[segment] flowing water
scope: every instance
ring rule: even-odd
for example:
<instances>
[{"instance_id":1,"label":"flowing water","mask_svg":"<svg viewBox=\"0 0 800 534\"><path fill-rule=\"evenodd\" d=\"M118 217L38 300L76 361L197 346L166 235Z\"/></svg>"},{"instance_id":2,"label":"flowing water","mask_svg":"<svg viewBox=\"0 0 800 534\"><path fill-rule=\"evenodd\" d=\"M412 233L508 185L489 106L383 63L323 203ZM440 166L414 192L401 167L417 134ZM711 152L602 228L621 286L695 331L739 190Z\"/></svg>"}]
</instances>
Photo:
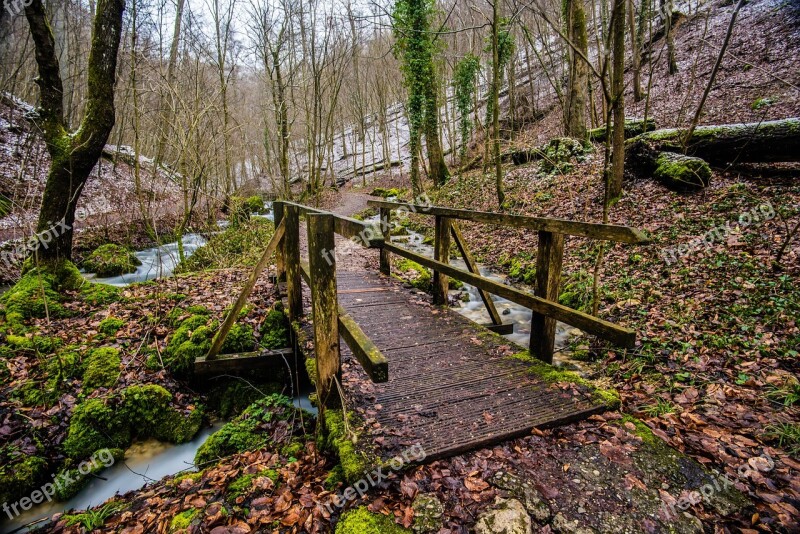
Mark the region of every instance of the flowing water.
<instances>
[{"instance_id":1,"label":"flowing water","mask_svg":"<svg viewBox=\"0 0 800 534\"><path fill-rule=\"evenodd\" d=\"M81 510L101 504L112 497L139 489L151 482L157 481L166 476L181 472L194 470L193 463L196 452L209 436L223 425L220 421L212 426L202 429L192 441L179 445L175 445L152 440L134 443L125 453L125 458L102 472L74 497L67 502L52 502L41 504L8 522L8 516L4 514L0 523L0 532L6 533L26 531L32 522L36 526L41 525L54 514L72 509Z\"/></svg>"},{"instance_id":2,"label":"flowing water","mask_svg":"<svg viewBox=\"0 0 800 534\"><path fill-rule=\"evenodd\" d=\"M134 253L141 263L135 272L107 278L99 278L91 272L84 275L89 281L122 287L138 282L142 282L164 277L170 276L180 261L178 242L174 242L156 247L142 250ZM206 239L198 234L185 234L182 239L184 255L188 259L197 249L206 244Z\"/></svg>"}]
</instances>

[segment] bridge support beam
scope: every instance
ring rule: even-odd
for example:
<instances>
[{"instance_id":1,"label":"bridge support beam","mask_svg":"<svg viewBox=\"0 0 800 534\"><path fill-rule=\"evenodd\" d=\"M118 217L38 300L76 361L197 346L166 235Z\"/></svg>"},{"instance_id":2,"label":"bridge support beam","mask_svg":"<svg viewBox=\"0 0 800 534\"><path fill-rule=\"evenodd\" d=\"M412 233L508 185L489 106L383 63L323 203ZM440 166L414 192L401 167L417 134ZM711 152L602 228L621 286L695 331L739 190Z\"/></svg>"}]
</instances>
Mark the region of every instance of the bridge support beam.
<instances>
[{"instance_id":1,"label":"bridge support beam","mask_svg":"<svg viewBox=\"0 0 800 534\"><path fill-rule=\"evenodd\" d=\"M285 240L282 236L278 243L276 258L277 281L282 282L286 281L286 272L284 262L285 252L284 248L285 244ZM281 201L275 201L273 204L274 224L276 229L278 227L284 218L284 203Z\"/></svg>"},{"instance_id":2,"label":"bridge support beam","mask_svg":"<svg viewBox=\"0 0 800 534\"><path fill-rule=\"evenodd\" d=\"M386 241L391 241L391 210L388 208L380 208L380 214L381 230ZM380 251L380 272L385 275L389 276L391 272L390 261L390 255L389 251L382 247Z\"/></svg>"},{"instance_id":3,"label":"bridge support beam","mask_svg":"<svg viewBox=\"0 0 800 534\"><path fill-rule=\"evenodd\" d=\"M435 216L435 228L434 259L443 263L449 264L450 238L450 219L442 216ZM439 305L448 305L448 295L449 281L447 275L438 271L434 270L433 279L433 303Z\"/></svg>"},{"instance_id":4,"label":"bridge support beam","mask_svg":"<svg viewBox=\"0 0 800 534\"><path fill-rule=\"evenodd\" d=\"M334 234L334 217L330 214L314 214L308 213L307 219L310 281L313 311L317 376L316 388L320 404L328 408L340 406L341 402L336 382L341 383L341 370L338 299L337 295Z\"/></svg>"},{"instance_id":5,"label":"bridge support beam","mask_svg":"<svg viewBox=\"0 0 800 534\"><path fill-rule=\"evenodd\" d=\"M539 246L537 258L535 295L552 302L558 302L561 278L564 242L564 235L546 231L539 231ZM533 311L531 326L531 334L529 350L532 355L549 364L553 362L556 320Z\"/></svg>"},{"instance_id":6,"label":"bridge support beam","mask_svg":"<svg viewBox=\"0 0 800 534\"><path fill-rule=\"evenodd\" d=\"M284 205L284 217L286 224L284 239L284 264L287 282L287 296L290 321L296 321L303 315L300 263L299 215L299 210L295 205Z\"/></svg>"}]
</instances>

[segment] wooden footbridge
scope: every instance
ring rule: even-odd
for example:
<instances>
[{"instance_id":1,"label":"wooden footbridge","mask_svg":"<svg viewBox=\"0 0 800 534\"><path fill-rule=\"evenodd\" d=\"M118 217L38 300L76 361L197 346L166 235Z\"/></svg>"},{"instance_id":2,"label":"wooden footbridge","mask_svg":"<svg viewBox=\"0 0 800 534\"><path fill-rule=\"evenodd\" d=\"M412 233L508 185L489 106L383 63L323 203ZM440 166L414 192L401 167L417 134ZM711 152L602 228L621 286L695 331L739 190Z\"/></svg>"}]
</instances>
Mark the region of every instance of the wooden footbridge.
<instances>
[{"instance_id":1,"label":"wooden footbridge","mask_svg":"<svg viewBox=\"0 0 800 534\"><path fill-rule=\"evenodd\" d=\"M489 295L494 294L533 310L529 354L552 364L556 321L561 321L623 347L634 347L634 331L559 304L558 300L565 235L633 244L646 243L643 233L628 227L381 201L368 202L380 212L380 224L372 224L289 202L274 202L276 232L206 359L211 363L259 275L276 249L279 276L285 278L288 313L292 321L304 325L314 348L318 401L323 408L345 408L363 419L367 443L380 458L389 458L411 445L422 445L429 458L444 457L529 433L533 428L562 425L608 408L602 398L585 386L554 385L542 376L543 364L531 365L531 360L514 356L513 345L496 332L508 332ZM528 229L538 233L535 292L531 294L481 276L460 231L459 220ZM432 216L435 227L434 259L389 242L395 211ZM390 254L407 258L433 270L433 307L390 277ZM493 323L482 327L447 307L448 281L452 277L477 287ZM380 272L337 270L335 235L380 251ZM467 271L451 266L449 256L454 243L467 265ZM306 219L308 259L301 258L301 217ZM306 316L303 281L310 290L311 315Z\"/></svg>"}]
</instances>

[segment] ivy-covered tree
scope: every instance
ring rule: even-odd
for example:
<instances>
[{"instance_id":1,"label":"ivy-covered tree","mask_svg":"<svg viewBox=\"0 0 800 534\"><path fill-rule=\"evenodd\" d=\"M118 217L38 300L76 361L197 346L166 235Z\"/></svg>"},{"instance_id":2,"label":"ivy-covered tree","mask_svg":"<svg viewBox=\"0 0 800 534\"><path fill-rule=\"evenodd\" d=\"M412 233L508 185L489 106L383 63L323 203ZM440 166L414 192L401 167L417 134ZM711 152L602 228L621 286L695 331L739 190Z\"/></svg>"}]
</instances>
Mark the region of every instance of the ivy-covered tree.
<instances>
[{"instance_id":1,"label":"ivy-covered tree","mask_svg":"<svg viewBox=\"0 0 800 534\"><path fill-rule=\"evenodd\" d=\"M435 12L435 2L431 0L397 0L393 13L393 27L396 39L396 52L401 61L401 68L408 93L407 111L409 120L410 131L411 177L412 187L416 194L422 190L419 178L419 155L421 144L421 134L425 134L430 170L430 176L437 186L445 183L448 177L448 173L439 135L438 114L438 94L439 84L434 60L436 41L431 26L431 20Z\"/></svg>"},{"instance_id":2,"label":"ivy-covered tree","mask_svg":"<svg viewBox=\"0 0 800 534\"><path fill-rule=\"evenodd\" d=\"M473 54L468 54L455 65L453 79L453 85L457 110L459 114L460 151L460 157L464 157L472 130L473 123L470 119L470 113L472 110L474 92L478 74L480 70L480 61L478 57Z\"/></svg>"},{"instance_id":3,"label":"ivy-covered tree","mask_svg":"<svg viewBox=\"0 0 800 534\"><path fill-rule=\"evenodd\" d=\"M36 258L39 264L56 266L65 260L71 260L75 213L78 201L91 171L100 157L115 122L114 92L116 80L117 55L121 37L123 15L125 4L124 0L98 0L96 7L88 65L87 93L84 117L77 129L72 130L64 116L63 87L53 34L41 0L29 0L25 12L35 47L35 57L39 75L36 82L40 90L40 104L33 119L44 138L51 160L37 226L40 235L48 235L49 242L37 249Z\"/></svg>"},{"instance_id":4,"label":"ivy-covered tree","mask_svg":"<svg viewBox=\"0 0 800 534\"><path fill-rule=\"evenodd\" d=\"M492 131L491 147L492 151L492 161L494 166L496 191L499 207L504 207L505 195L503 188L503 179L502 164L500 156L499 98L500 89L504 75L505 68L515 53L515 42L509 28L508 20L499 17L499 0L495 0L493 4L492 32L490 42L486 48L492 53L492 76L490 86L490 93L487 106L486 131ZM484 156L485 166L490 161L489 154L489 143L487 138L485 157Z\"/></svg>"}]
</instances>

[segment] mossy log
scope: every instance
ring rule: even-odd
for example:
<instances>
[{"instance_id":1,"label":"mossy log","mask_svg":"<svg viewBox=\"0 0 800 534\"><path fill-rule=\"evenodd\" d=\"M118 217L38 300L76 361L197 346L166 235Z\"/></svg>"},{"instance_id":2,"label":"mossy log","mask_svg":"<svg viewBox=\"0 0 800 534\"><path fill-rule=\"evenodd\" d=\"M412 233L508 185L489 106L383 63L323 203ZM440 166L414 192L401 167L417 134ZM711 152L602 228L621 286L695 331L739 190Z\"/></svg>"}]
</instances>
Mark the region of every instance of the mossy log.
<instances>
[{"instance_id":1,"label":"mossy log","mask_svg":"<svg viewBox=\"0 0 800 534\"><path fill-rule=\"evenodd\" d=\"M726 165L732 163L752 163L795 162L800 161L800 118L789 118L780 120L735 125L703 126L697 127L684 147L683 138L686 133L686 129L664 129L640 135L629 141L626 146L626 159L632 169L650 171L661 152L678 152L703 159L712 165Z\"/></svg>"},{"instance_id":2,"label":"mossy log","mask_svg":"<svg viewBox=\"0 0 800 534\"><path fill-rule=\"evenodd\" d=\"M631 118L625 120L624 133L625 139L631 139L644 133L656 130L656 124L654 119L649 118L645 121L644 119ZM595 142L605 142L608 130L605 125L598 128L592 129L588 131L588 135L589 139Z\"/></svg>"}]
</instances>

